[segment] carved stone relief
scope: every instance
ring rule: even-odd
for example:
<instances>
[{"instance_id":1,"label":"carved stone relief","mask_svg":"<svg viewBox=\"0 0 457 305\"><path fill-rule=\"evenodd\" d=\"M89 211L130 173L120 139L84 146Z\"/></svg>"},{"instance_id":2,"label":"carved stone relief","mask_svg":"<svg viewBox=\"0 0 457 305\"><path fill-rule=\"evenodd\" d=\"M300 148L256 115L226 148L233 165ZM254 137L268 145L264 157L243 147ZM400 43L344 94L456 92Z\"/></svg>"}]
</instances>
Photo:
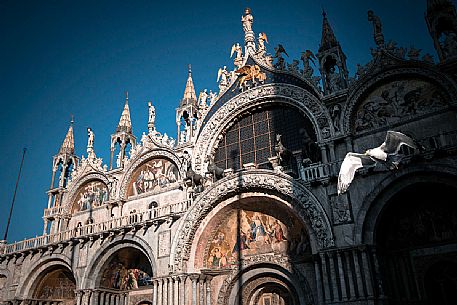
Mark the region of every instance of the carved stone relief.
<instances>
[{"instance_id":1,"label":"carved stone relief","mask_svg":"<svg viewBox=\"0 0 457 305\"><path fill-rule=\"evenodd\" d=\"M405 118L433 111L446 106L446 97L437 86L425 81L417 79L405 79L403 80L393 81L378 88L372 91L364 101L358 107L355 113L354 126L354 131L360 131L379 127L389 125Z\"/></svg>"}]
</instances>

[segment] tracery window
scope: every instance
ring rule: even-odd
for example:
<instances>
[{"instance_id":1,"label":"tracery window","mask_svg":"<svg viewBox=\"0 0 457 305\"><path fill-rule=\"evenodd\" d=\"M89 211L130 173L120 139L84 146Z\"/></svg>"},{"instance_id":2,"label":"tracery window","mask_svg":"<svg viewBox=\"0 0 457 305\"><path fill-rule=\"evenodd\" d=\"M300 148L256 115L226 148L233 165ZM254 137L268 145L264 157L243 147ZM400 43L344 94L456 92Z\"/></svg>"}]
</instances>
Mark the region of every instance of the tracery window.
<instances>
[{"instance_id":1,"label":"tracery window","mask_svg":"<svg viewBox=\"0 0 457 305\"><path fill-rule=\"evenodd\" d=\"M219 143L215 156L215 161L218 166L225 169L232 168L235 170L242 168L242 164L253 163L257 164L258 168L271 168L268 158L276 155L275 151L276 135L281 133L283 145L294 154L294 156L303 159L309 158L314 162L320 161L320 157L316 148L316 136L311 123L298 109L283 105L279 105L248 112L247 112L236 122L228 129Z\"/></svg>"}]
</instances>

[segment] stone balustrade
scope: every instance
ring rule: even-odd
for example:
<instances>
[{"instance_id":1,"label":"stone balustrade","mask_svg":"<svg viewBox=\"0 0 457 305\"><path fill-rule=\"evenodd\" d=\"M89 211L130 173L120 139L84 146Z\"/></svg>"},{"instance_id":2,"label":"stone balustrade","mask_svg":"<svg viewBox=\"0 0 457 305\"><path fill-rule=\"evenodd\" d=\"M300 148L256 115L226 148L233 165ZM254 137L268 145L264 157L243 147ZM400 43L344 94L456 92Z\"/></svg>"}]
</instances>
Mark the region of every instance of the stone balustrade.
<instances>
[{"instance_id":1,"label":"stone balustrade","mask_svg":"<svg viewBox=\"0 0 457 305\"><path fill-rule=\"evenodd\" d=\"M63 213L63 207L61 206L57 206L59 207L48 208L44 210L43 218L44 217L48 217L56 215L59 215Z\"/></svg>"},{"instance_id":2,"label":"stone balustrade","mask_svg":"<svg viewBox=\"0 0 457 305\"><path fill-rule=\"evenodd\" d=\"M180 216L187 211L191 204L190 200L169 204L165 206L152 208L144 211L115 218L99 223L89 224L52 234L39 236L10 244L5 244L0 247L0 255L11 254L23 251L36 249L58 244L64 242L109 232L115 230L121 230L125 228L140 227L148 227L154 223L158 224Z\"/></svg>"}]
</instances>

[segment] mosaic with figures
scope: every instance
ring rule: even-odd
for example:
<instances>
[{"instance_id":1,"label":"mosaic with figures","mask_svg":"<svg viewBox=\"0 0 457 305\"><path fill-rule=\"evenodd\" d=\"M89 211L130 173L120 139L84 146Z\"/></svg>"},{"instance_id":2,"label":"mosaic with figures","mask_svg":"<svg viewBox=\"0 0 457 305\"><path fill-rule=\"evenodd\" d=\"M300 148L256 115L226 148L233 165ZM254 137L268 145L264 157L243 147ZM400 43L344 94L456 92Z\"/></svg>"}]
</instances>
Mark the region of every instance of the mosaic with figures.
<instances>
[{"instance_id":1,"label":"mosaic with figures","mask_svg":"<svg viewBox=\"0 0 457 305\"><path fill-rule=\"evenodd\" d=\"M108 200L108 188L103 182L99 181L92 181L83 185L79 190L76 196L76 198L73 204L72 211L73 213L86 210L97 207L101 205Z\"/></svg>"},{"instance_id":2,"label":"mosaic with figures","mask_svg":"<svg viewBox=\"0 0 457 305\"><path fill-rule=\"evenodd\" d=\"M292 257L296 257L310 250L308 235L305 230L300 224L293 222L288 227L283 222L272 216L257 211L239 210L232 210L221 224L217 227L213 236L208 242L206 247L207 251L204 263L207 268L217 269L220 268L230 268L231 265L236 265L239 257L243 257L251 255L270 253L284 254Z\"/></svg>"},{"instance_id":3,"label":"mosaic with figures","mask_svg":"<svg viewBox=\"0 0 457 305\"><path fill-rule=\"evenodd\" d=\"M154 159L145 163L138 168L133 175L129 183L129 187L128 196L133 196L162 189L177 181L179 176L178 170L175 164L165 159Z\"/></svg>"},{"instance_id":4,"label":"mosaic with figures","mask_svg":"<svg viewBox=\"0 0 457 305\"><path fill-rule=\"evenodd\" d=\"M356 113L354 129L358 131L389 125L403 118L429 112L446 106L446 99L441 89L431 83L415 79L417 80L400 80L391 82L380 87L373 91L359 107Z\"/></svg>"}]
</instances>

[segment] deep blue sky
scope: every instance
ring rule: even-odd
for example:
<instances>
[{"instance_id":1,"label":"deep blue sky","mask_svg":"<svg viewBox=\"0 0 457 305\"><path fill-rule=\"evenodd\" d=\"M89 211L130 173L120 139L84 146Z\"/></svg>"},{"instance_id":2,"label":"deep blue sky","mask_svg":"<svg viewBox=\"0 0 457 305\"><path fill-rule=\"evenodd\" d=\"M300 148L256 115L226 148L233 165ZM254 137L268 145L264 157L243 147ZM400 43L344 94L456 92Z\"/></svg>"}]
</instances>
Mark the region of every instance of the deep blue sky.
<instances>
[{"instance_id":1,"label":"deep blue sky","mask_svg":"<svg viewBox=\"0 0 457 305\"><path fill-rule=\"evenodd\" d=\"M284 45L289 55L289 62L307 48L317 52L321 36L322 8L327 11L328 17L348 59L347 63L352 77L357 63L365 64L371 59L370 48L374 46L371 24L367 20L367 10L371 9L383 20L383 29L386 40L395 39L402 46L409 47L413 45L437 57L424 20L426 0L370 1L366 0L276 1L85 1L46 1L13 1L0 1L0 98L1 102L0 121L1 156L0 161L0 240L4 234L24 146L27 150L8 237L9 242L42 234L42 213L47 204L46 192L50 186L52 156L57 153L67 131L71 113L76 117L74 126L77 156L86 155L87 125L95 131L95 153L108 164L110 136L115 130L125 101L125 91L128 90L134 133L139 139L143 131L147 131L147 101L152 99L157 111L156 127L160 131L176 137L175 110L182 97L187 77L187 66L191 62L196 93L205 88L216 90L217 69L224 65L234 67L230 56L231 44L244 41L240 18L246 6L251 7L254 18L253 30L257 33L266 31L269 41L268 49L272 54L278 42Z\"/></svg>"}]
</instances>

